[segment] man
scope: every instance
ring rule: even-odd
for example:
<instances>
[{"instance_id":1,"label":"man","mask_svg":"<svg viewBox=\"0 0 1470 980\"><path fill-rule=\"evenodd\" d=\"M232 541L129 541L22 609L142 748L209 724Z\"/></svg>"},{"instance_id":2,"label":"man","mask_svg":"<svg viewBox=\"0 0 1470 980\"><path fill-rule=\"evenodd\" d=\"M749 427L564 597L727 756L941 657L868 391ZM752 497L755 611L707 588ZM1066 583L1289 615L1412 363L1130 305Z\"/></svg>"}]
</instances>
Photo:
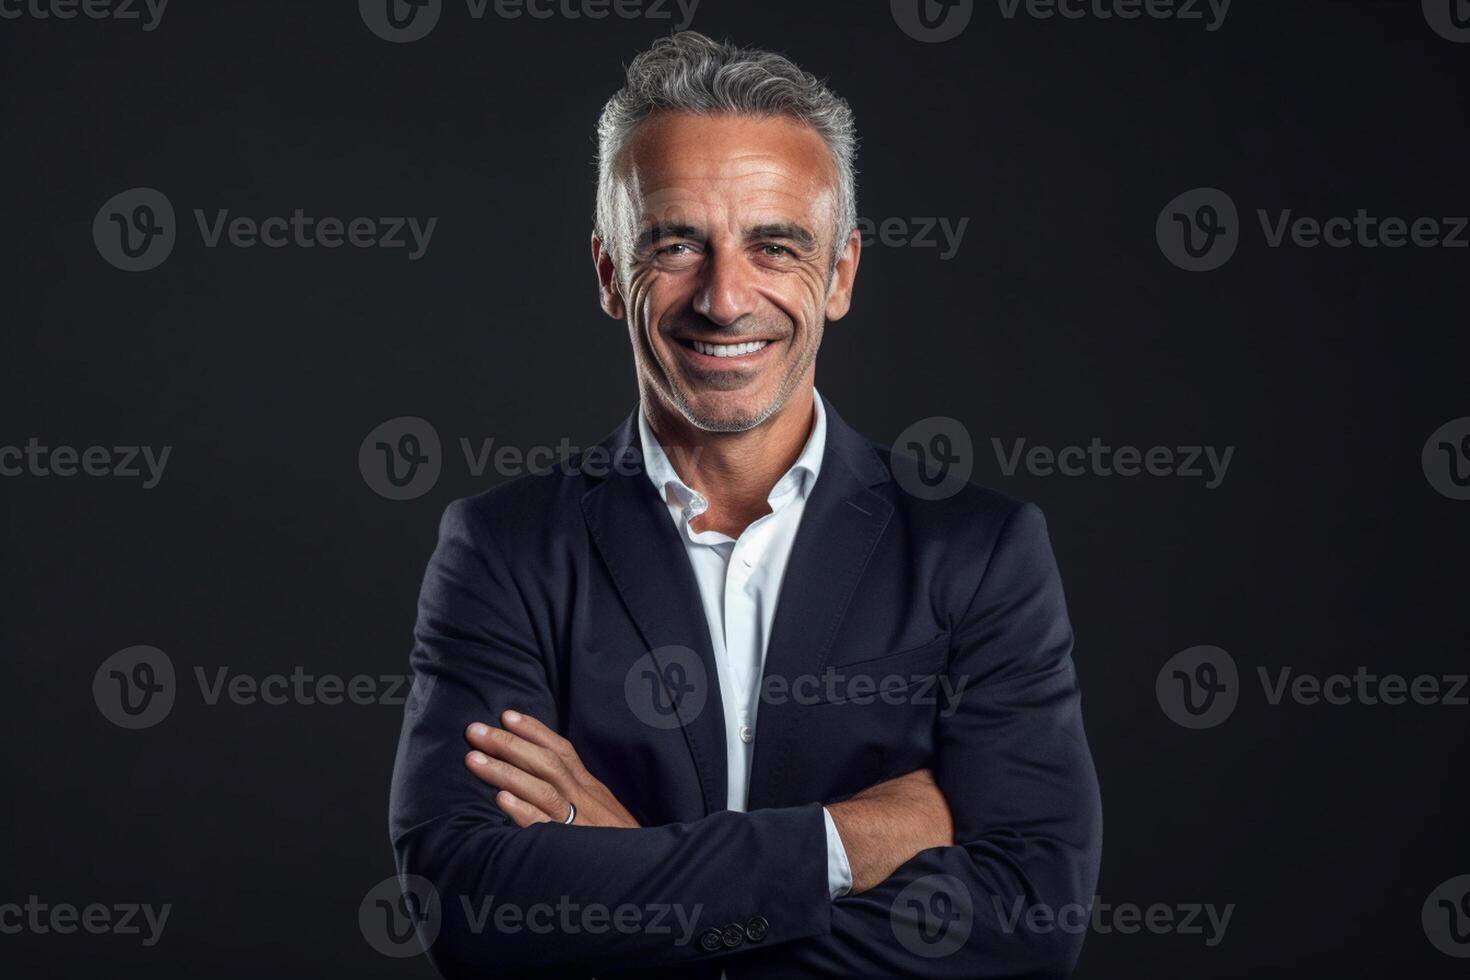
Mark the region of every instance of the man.
<instances>
[{"instance_id":1,"label":"man","mask_svg":"<svg viewBox=\"0 0 1470 980\"><path fill-rule=\"evenodd\" d=\"M604 311L628 324L641 407L574 471L518 480L449 506L423 587L413 660L419 695L407 710L393 785L390 826L401 873L427 882L439 907L430 955L445 976L1050 977L1069 974L1081 946L1076 930L1031 928L1032 912L1091 902L1100 848L1100 802L1083 728L1062 589L1039 510L967 484L919 499L895 482L890 454L850 429L813 387L824 324L847 314L858 267L851 114L845 103L786 59L681 32L639 56L600 120L599 189L592 248Z\"/></svg>"}]
</instances>

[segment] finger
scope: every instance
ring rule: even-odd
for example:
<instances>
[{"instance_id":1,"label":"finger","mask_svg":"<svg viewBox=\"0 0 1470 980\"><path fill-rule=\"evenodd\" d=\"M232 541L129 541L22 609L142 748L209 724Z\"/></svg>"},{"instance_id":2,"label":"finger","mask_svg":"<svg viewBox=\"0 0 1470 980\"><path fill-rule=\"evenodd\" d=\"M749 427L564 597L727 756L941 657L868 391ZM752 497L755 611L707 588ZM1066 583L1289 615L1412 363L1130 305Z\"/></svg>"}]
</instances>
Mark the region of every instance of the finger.
<instances>
[{"instance_id":1,"label":"finger","mask_svg":"<svg viewBox=\"0 0 1470 980\"><path fill-rule=\"evenodd\" d=\"M496 795L495 802L518 826L523 828L534 824L551 822L551 818L538 808L518 798L509 792L503 790Z\"/></svg>"},{"instance_id":2,"label":"finger","mask_svg":"<svg viewBox=\"0 0 1470 980\"><path fill-rule=\"evenodd\" d=\"M525 772L545 780L560 789L569 789L570 772L566 764L551 751L525 739L513 732L480 723L469 725L466 736L471 746L485 753L510 763Z\"/></svg>"},{"instance_id":3,"label":"finger","mask_svg":"<svg viewBox=\"0 0 1470 980\"><path fill-rule=\"evenodd\" d=\"M536 718L511 710L502 713L502 722L506 728L523 738L552 752L573 768L581 762L572 743Z\"/></svg>"},{"instance_id":4,"label":"finger","mask_svg":"<svg viewBox=\"0 0 1470 980\"><path fill-rule=\"evenodd\" d=\"M493 758L478 751L472 751L465 756L466 767L480 780L496 787L510 792L520 799L531 803L550 815L565 814L567 810L565 798L551 785L502 760Z\"/></svg>"}]
</instances>

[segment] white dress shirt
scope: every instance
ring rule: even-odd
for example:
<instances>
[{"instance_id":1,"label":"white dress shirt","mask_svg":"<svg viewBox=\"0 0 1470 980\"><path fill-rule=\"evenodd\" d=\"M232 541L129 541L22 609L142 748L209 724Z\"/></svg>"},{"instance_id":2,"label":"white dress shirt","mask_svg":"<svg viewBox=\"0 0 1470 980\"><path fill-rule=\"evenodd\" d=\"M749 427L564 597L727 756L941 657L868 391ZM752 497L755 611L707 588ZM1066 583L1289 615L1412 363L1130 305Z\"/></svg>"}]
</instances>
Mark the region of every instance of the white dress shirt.
<instances>
[{"instance_id":1,"label":"white dress shirt","mask_svg":"<svg viewBox=\"0 0 1470 980\"><path fill-rule=\"evenodd\" d=\"M745 812L758 720L759 693L765 659L783 576L805 505L820 472L826 439L826 419L820 396L814 392L814 417L809 438L793 466L776 482L766 499L772 511L754 521L736 539L714 530L695 531L690 523L708 509L708 499L685 483L675 471L641 410L637 419L647 475L666 502L693 569L709 629L724 712L727 765L727 805L730 810ZM846 852L831 817L824 806L830 898L836 898L849 892L852 879Z\"/></svg>"}]
</instances>

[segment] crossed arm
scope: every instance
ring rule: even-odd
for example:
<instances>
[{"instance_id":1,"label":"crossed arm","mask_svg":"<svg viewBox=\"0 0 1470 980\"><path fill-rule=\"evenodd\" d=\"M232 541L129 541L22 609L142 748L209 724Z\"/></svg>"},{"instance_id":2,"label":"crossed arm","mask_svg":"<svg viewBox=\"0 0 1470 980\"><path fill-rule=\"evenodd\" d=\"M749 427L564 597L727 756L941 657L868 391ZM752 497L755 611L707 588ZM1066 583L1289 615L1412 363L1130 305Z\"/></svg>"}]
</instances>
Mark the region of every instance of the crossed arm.
<instances>
[{"instance_id":1,"label":"crossed arm","mask_svg":"<svg viewBox=\"0 0 1470 980\"><path fill-rule=\"evenodd\" d=\"M494 800L510 820L522 828L542 823L563 823L573 802L577 805L571 826L633 828L640 826L611 792L585 768L572 743L530 716L509 709L502 713L503 728L475 722L464 733L472 749L465 757L465 765L476 778L499 788ZM898 867L924 849L954 845L950 810L929 769L922 769L875 785L845 801L827 806L844 845L853 874L852 895L861 894L887 879Z\"/></svg>"},{"instance_id":2,"label":"crossed arm","mask_svg":"<svg viewBox=\"0 0 1470 980\"><path fill-rule=\"evenodd\" d=\"M1070 656L1071 634L1043 521L1035 508L1022 507L1010 515L970 606L953 625L950 673L970 680L956 712L937 722L931 772L912 773L828 807L850 858L853 894L830 900L821 802L742 813L723 811L689 822L642 828L558 735L557 705L541 662L538 624L504 558L467 504L448 510L424 586L413 661L421 694L407 710L394 781L391 830L401 872L427 877L444 901L443 927L429 954L447 976L708 962L727 956L762 958L761 975L1057 977L1070 973L1082 937L1061 931L1031 932L1015 908L1090 903L1100 847L1100 809ZM465 911L485 896L526 906L571 900L610 908L672 902L700 916L699 929L763 914L771 930L761 945L712 952L649 930L502 933L479 927ZM904 889L933 876L956 883L970 898L973 922L964 946L941 958L922 958L895 941L893 911ZM492 797L448 773L461 764L500 791ZM561 826L567 799L577 802L576 826Z\"/></svg>"}]
</instances>

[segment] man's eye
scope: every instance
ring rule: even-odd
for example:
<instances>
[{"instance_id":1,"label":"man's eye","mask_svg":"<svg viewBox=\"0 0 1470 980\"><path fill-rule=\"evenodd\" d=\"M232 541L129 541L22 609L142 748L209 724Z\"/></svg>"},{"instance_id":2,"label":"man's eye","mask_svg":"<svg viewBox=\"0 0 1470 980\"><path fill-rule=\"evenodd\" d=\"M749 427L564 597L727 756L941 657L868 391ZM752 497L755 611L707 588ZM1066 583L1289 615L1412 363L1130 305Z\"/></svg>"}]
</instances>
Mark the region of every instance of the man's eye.
<instances>
[{"instance_id":1,"label":"man's eye","mask_svg":"<svg viewBox=\"0 0 1470 980\"><path fill-rule=\"evenodd\" d=\"M768 243L761 246L763 253L770 257L781 257L793 254L789 248L783 245Z\"/></svg>"},{"instance_id":2,"label":"man's eye","mask_svg":"<svg viewBox=\"0 0 1470 980\"><path fill-rule=\"evenodd\" d=\"M678 257L688 254L692 247L686 243L676 243L665 246L659 250L660 254Z\"/></svg>"}]
</instances>

